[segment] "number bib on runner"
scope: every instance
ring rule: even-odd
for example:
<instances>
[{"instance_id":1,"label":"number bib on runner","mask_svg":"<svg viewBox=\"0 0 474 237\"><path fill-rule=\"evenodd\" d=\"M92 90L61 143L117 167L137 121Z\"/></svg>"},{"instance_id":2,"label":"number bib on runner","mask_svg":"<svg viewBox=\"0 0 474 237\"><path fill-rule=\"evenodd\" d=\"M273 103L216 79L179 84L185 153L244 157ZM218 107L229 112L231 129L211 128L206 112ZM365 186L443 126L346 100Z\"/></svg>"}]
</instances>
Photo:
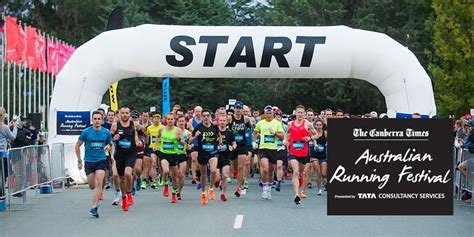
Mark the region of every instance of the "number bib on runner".
<instances>
[{"instance_id":1,"label":"number bib on runner","mask_svg":"<svg viewBox=\"0 0 474 237\"><path fill-rule=\"evenodd\" d=\"M131 141L125 140L119 140L118 145L122 148L130 148L131 146Z\"/></svg>"},{"instance_id":2,"label":"number bib on runner","mask_svg":"<svg viewBox=\"0 0 474 237\"><path fill-rule=\"evenodd\" d=\"M294 141L293 143L293 147L295 150L299 150L304 148L305 144L304 142L298 141Z\"/></svg>"},{"instance_id":3,"label":"number bib on runner","mask_svg":"<svg viewBox=\"0 0 474 237\"><path fill-rule=\"evenodd\" d=\"M244 140L242 139L244 139L242 135L235 135L235 140L236 142L240 142Z\"/></svg>"},{"instance_id":4,"label":"number bib on runner","mask_svg":"<svg viewBox=\"0 0 474 237\"><path fill-rule=\"evenodd\" d=\"M204 144L202 145L202 149L205 151L210 152L214 151L214 144L206 143L208 144Z\"/></svg>"},{"instance_id":5,"label":"number bib on runner","mask_svg":"<svg viewBox=\"0 0 474 237\"><path fill-rule=\"evenodd\" d=\"M162 150L173 150L174 148L174 143L172 142L163 142L162 148L164 149Z\"/></svg>"},{"instance_id":6,"label":"number bib on runner","mask_svg":"<svg viewBox=\"0 0 474 237\"><path fill-rule=\"evenodd\" d=\"M155 143L157 139L155 138L157 137L151 137L151 142L154 143Z\"/></svg>"},{"instance_id":7,"label":"number bib on runner","mask_svg":"<svg viewBox=\"0 0 474 237\"><path fill-rule=\"evenodd\" d=\"M264 138L264 143L274 143L275 141L275 136L273 135L265 135Z\"/></svg>"}]
</instances>

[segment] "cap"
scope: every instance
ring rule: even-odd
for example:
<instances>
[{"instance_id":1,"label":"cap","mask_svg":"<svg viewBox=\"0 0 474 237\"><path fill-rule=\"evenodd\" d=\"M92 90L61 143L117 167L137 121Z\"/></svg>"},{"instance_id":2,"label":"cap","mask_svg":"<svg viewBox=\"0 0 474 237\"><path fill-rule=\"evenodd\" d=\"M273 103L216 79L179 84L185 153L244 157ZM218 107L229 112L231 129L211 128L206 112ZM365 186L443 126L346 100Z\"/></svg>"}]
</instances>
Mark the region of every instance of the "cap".
<instances>
[{"instance_id":1,"label":"cap","mask_svg":"<svg viewBox=\"0 0 474 237\"><path fill-rule=\"evenodd\" d=\"M132 111L131 113L131 117L139 117L139 113L136 111Z\"/></svg>"},{"instance_id":2,"label":"cap","mask_svg":"<svg viewBox=\"0 0 474 237\"><path fill-rule=\"evenodd\" d=\"M266 105L268 106L265 106L264 110L265 112L269 111L272 112L273 111L273 107L270 105Z\"/></svg>"},{"instance_id":3,"label":"cap","mask_svg":"<svg viewBox=\"0 0 474 237\"><path fill-rule=\"evenodd\" d=\"M161 118L162 117L160 113L158 112L154 112L156 113L153 113L152 117L156 117Z\"/></svg>"},{"instance_id":4,"label":"cap","mask_svg":"<svg viewBox=\"0 0 474 237\"><path fill-rule=\"evenodd\" d=\"M237 110L238 108L242 109L244 105L243 102L239 101L237 101L234 105L234 106Z\"/></svg>"}]
</instances>

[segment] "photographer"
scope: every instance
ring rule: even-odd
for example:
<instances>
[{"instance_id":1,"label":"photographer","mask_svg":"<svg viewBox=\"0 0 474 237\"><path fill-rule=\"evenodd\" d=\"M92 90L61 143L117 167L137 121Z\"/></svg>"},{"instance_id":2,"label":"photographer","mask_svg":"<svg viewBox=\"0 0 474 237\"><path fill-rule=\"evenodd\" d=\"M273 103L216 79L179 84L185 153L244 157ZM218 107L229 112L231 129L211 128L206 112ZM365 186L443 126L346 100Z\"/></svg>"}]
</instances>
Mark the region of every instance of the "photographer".
<instances>
[{"instance_id":1,"label":"photographer","mask_svg":"<svg viewBox=\"0 0 474 237\"><path fill-rule=\"evenodd\" d=\"M13 168L14 172L14 178L13 193L22 189L22 180L24 176L24 166L28 164L29 156L29 152L27 149L23 151L23 155L20 149L16 149L18 150L11 151L11 164ZM30 130L26 127L27 125L27 120L25 117L21 117L21 122L18 126L17 134L15 138L12 143L12 148L19 148L31 145L31 138L32 134ZM18 193L12 196L19 197L24 195L22 193Z\"/></svg>"},{"instance_id":2,"label":"photographer","mask_svg":"<svg viewBox=\"0 0 474 237\"><path fill-rule=\"evenodd\" d=\"M3 180L1 181L5 181L8 174L8 168L7 164L8 154L7 152L9 143L14 140L17 134L17 124L15 120L10 121L7 126L6 121L8 121L7 115L4 108L0 107L0 118L1 122L0 127L0 157L2 160L3 164L0 168L3 168L0 171L0 175ZM4 191L3 182L0 182L1 185L0 190L0 197L4 196ZM10 130L11 127L13 131Z\"/></svg>"}]
</instances>

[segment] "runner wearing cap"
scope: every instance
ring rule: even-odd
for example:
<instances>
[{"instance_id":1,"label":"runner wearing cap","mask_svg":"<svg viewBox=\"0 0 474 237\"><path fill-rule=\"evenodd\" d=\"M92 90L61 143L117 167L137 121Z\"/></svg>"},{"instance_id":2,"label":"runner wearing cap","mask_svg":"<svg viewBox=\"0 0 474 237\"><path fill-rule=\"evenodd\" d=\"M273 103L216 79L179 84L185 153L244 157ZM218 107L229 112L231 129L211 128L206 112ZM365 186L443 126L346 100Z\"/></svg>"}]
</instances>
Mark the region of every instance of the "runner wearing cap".
<instances>
[{"instance_id":1,"label":"runner wearing cap","mask_svg":"<svg viewBox=\"0 0 474 237\"><path fill-rule=\"evenodd\" d=\"M161 118L162 118L160 113L154 113L152 116L152 120L153 124L147 128L146 133L146 140L149 145L145 153L144 159L143 172L143 178L141 188L146 190L147 186L147 181L151 182L151 188L156 189L157 176L158 158L160 144L157 145L156 142L158 134L158 130L162 127L161 122Z\"/></svg>"},{"instance_id":2,"label":"runner wearing cap","mask_svg":"<svg viewBox=\"0 0 474 237\"><path fill-rule=\"evenodd\" d=\"M271 199L271 187L273 179L273 174L274 166L277 160L277 150L278 146L277 142L277 138L282 139L284 138L284 135L282 125L279 121L274 119L274 114L272 106L269 105L264 108L264 120L259 121L256 126L254 131L253 136L254 141L260 136L259 156L260 160L260 171L262 175L263 188L262 195L262 199ZM253 142L253 148L257 149L257 143Z\"/></svg>"}]
</instances>

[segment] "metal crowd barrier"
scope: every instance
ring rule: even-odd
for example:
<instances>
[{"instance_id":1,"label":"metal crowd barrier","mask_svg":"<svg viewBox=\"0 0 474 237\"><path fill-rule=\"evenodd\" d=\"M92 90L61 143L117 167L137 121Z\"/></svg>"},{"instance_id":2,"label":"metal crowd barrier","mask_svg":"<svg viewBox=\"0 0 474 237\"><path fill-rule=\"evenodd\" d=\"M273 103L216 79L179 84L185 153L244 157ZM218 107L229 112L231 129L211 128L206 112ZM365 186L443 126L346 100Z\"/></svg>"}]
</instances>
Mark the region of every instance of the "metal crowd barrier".
<instances>
[{"instance_id":1,"label":"metal crowd barrier","mask_svg":"<svg viewBox=\"0 0 474 237\"><path fill-rule=\"evenodd\" d=\"M50 145L35 145L18 148L14 148L7 150L8 158L2 161L0 167L2 171L0 175L1 177L0 186L0 200L5 200L6 207L11 211L12 197L22 197L23 203L27 203L27 190L34 189L36 198L39 191L38 187L43 187L50 188L51 192L55 188L64 189L64 181L68 178L65 171L65 155L64 148L70 144L59 143Z\"/></svg>"},{"instance_id":2,"label":"metal crowd barrier","mask_svg":"<svg viewBox=\"0 0 474 237\"><path fill-rule=\"evenodd\" d=\"M467 149L455 148L453 152L454 157L453 161L456 168L461 162L467 161L467 169L466 176L463 176L459 170L455 168L454 179L454 200L461 200L464 193L467 192L472 196L474 188L473 186L474 182L474 154L469 152ZM470 206L474 206L474 202L471 196L471 200L469 203Z\"/></svg>"}]
</instances>

